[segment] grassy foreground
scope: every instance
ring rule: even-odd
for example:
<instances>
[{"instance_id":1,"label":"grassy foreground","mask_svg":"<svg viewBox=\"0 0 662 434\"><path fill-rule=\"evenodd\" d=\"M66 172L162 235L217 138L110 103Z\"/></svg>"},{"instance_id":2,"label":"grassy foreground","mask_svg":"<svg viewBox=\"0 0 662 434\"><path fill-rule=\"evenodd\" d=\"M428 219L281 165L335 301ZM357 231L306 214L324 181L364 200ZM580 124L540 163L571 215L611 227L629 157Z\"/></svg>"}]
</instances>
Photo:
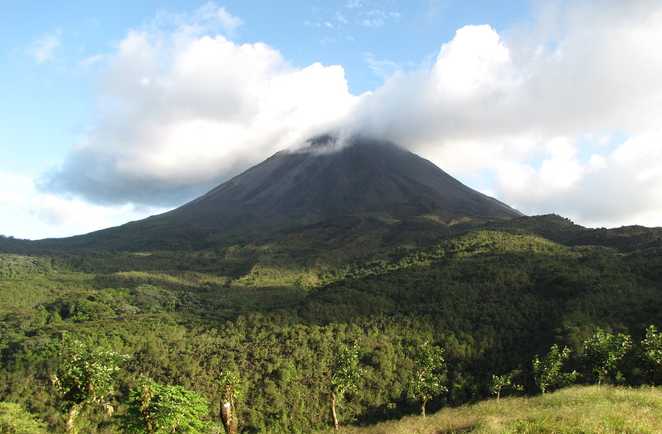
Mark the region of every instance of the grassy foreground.
<instances>
[{"instance_id":1,"label":"grassy foreground","mask_svg":"<svg viewBox=\"0 0 662 434\"><path fill-rule=\"evenodd\" d=\"M407 417L398 421L386 422L368 427L345 428L340 431L347 434L406 434L479 433L545 433L553 434L580 433L662 433L662 388L653 389L649 387L635 389L601 386L567 388L547 395L530 398L503 398L498 402L494 400L485 401L478 404L443 410L426 418L418 417Z\"/></svg>"}]
</instances>

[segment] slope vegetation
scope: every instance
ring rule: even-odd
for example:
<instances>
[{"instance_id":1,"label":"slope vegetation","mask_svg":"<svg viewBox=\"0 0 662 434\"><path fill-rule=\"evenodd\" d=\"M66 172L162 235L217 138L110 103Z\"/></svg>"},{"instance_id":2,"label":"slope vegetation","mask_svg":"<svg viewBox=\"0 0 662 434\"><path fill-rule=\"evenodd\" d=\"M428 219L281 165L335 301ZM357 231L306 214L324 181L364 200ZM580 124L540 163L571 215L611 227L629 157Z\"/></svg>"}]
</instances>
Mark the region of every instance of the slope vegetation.
<instances>
[{"instance_id":1,"label":"slope vegetation","mask_svg":"<svg viewBox=\"0 0 662 434\"><path fill-rule=\"evenodd\" d=\"M531 358L547 352L552 344L566 345L578 356L583 342L598 327L629 334L639 343L648 324L662 325L662 253L654 248L654 235L633 234L626 247L574 245L557 241L566 235L554 230L556 218L527 219L526 227L466 227L420 247L397 243L394 249L358 249L358 245L375 246L371 237L356 231L349 242L323 236L335 231L313 226L317 237L275 239L268 242L198 250L148 250L137 252L87 251L0 255L0 400L17 404L48 425L50 432L63 432L61 405L48 377L56 360L54 353L63 331L130 356L119 376L113 399L119 417L111 420L92 412L81 414L81 433L119 433L127 392L145 375L162 384L178 384L204 395L217 410L221 392L218 375L229 366L240 374L244 393L238 407L243 432L309 433L329 426L329 373L341 345L358 344L363 375L356 391L338 406L342 424L368 425L417 413L418 407L407 391L413 377L412 352L420 342L431 341L445 350L447 392L428 402L430 411L489 398L491 375L520 370L519 381L531 395L539 390L531 376ZM619 381L635 386L648 383L638 352L631 352L620 367ZM580 357L573 357L566 368L581 371L583 384L592 382L592 374ZM352 256L351 250L362 250L362 257ZM504 427L518 431L505 418ZM639 238L643 248L632 248ZM546 229L547 237L535 232Z\"/></svg>"},{"instance_id":2,"label":"slope vegetation","mask_svg":"<svg viewBox=\"0 0 662 434\"><path fill-rule=\"evenodd\" d=\"M533 398L506 398L499 401L491 400L472 405L442 410L426 418L418 417L407 417L397 421L387 422L364 428L344 428L341 432L348 434L426 434L459 433L499 434L516 433L547 433L551 434L590 433L662 433L662 389L641 388L636 389L591 386L569 388L550 394Z\"/></svg>"}]
</instances>

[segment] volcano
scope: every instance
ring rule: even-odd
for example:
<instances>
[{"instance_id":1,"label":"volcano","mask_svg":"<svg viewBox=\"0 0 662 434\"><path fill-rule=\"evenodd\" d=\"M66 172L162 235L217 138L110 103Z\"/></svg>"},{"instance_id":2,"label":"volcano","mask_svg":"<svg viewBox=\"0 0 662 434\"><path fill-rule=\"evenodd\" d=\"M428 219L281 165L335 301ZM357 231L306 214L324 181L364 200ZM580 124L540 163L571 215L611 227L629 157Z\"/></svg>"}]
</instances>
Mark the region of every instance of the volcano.
<instances>
[{"instance_id":1,"label":"volcano","mask_svg":"<svg viewBox=\"0 0 662 434\"><path fill-rule=\"evenodd\" d=\"M424 218L446 225L464 221L486 221L507 219L522 216L520 212L497 200L469 188L429 161L390 142L358 137L341 142L331 135L323 135L310 140L298 149L280 151L264 161L213 189L204 195L172 211L118 227L68 239L72 245L110 244L118 248L131 248L131 239L140 239L140 245L166 245L192 239L249 239L255 235L314 224L344 217L370 218L393 222Z\"/></svg>"},{"instance_id":2,"label":"volcano","mask_svg":"<svg viewBox=\"0 0 662 434\"><path fill-rule=\"evenodd\" d=\"M270 158L212 190L203 196L163 216L213 229L230 229L237 225L271 226L292 223L309 223L343 215L371 215L400 219L422 215L433 215L446 222L464 218L498 219L522 216L519 212L500 202L467 187L430 162L391 143L365 139L354 139L342 145L332 136L322 136L307 142L307 146L298 150L278 152Z\"/></svg>"}]
</instances>

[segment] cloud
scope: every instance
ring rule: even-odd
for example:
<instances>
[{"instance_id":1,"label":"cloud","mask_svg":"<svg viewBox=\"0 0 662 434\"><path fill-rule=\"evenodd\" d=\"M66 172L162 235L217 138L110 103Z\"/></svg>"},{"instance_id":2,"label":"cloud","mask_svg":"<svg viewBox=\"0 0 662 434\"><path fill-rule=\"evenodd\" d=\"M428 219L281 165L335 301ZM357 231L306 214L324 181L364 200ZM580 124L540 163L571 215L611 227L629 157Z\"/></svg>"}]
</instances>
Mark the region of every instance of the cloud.
<instances>
[{"instance_id":1,"label":"cloud","mask_svg":"<svg viewBox=\"0 0 662 434\"><path fill-rule=\"evenodd\" d=\"M79 65L85 68L89 68L94 66L97 65L105 60L105 55L101 54L94 54L89 56L88 56L79 61Z\"/></svg>"},{"instance_id":2,"label":"cloud","mask_svg":"<svg viewBox=\"0 0 662 434\"><path fill-rule=\"evenodd\" d=\"M401 70L401 66L396 62L386 59L381 59L377 57L374 53L370 52L366 52L364 55L364 59L366 63L372 72L380 78L385 79L391 76L397 72Z\"/></svg>"},{"instance_id":3,"label":"cloud","mask_svg":"<svg viewBox=\"0 0 662 434\"><path fill-rule=\"evenodd\" d=\"M29 50L29 53L37 63L42 64L53 60L56 52L61 44L61 36L62 32L59 29L51 33L43 35L36 40L34 42Z\"/></svg>"},{"instance_id":4,"label":"cloud","mask_svg":"<svg viewBox=\"0 0 662 434\"><path fill-rule=\"evenodd\" d=\"M346 8L349 9L355 9L363 7L364 2L361 0L348 0L345 5Z\"/></svg>"},{"instance_id":5,"label":"cloud","mask_svg":"<svg viewBox=\"0 0 662 434\"><path fill-rule=\"evenodd\" d=\"M570 8L540 10L537 22L500 34L488 25L466 26L458 30L452 40L443 44L433 64L411 72L398 72L370 95L361 99L350 119L348 129L396 141L422 154L461 177L494 176L499 182L492 187L495 195L529 213L560 212L586 223L614 225L639 221L662 226L662 203L651 195L662 188L659 173L661 169L659 120L662 116L662 53L654 48L662 43L662 5L651 1L627 2L605 1L599 9L582 2ZM600 136L629 138L586 155L587 149L599 147L599 143L586 138Z\"/></svg>"},{"instance_id":6,"label":"cloud","mask_svg":"<svg viewBox=\"0 0 662 434\"><path fill-rule=\"evenodd\" d=\"M91 128L84 141L77 144L60 167L42 177L40 187L45 191L77 195L89 201L104 204L131 203L168 206L182 203L249 165L339 120L351 109L356 99L349 91L342 67L314 64L300 68L290 66L278 51L263 43L237 44L221 35L199 35L198 30L200 19L196 18L193 32L191 23L180 24L171 33L152 28L130 31L106 61L108 67L103 76L95 124ZM205 12L193 15L205 17L210 15L205 6Z\"/></svg>"},{"instance_id":7,"label":"cloud","mask_svg":"<svg viewBox=\"0 0 662 434\"><path fill-rule=\"evenodd\" d=\"M401 14L398 12L387 12L380 9L372 9L363 12L360 14L362 18L359 20L359 24L365 27L372 28L378 28L383 26L390 20L395 21L399 21Z\"/></svg>"},{"instance_id":8,"label":"cloud","mask_svg":"<svg viewBox=\"0 0 662 434\"><path fill-rule=\"evenodd\" d=\"M188 13L175 13L168 11L161 11L151 20L146 23L142 28L148 33L164 35L168 33L179 33L180 35L197 36L208 34L222 34L226 36L233 36L240 27L244 24L242 19L230 13L226 8L219 6L213 1L208 1L198 8Z\"/></svg>"},{"instance_id":9,"label":"cloud","mask_svg":"<svg viewBox=\"0 0 662 434\"><path fill-rule=\"evenodd\" d=\"M5 171L0 171L0 208L5 211L0 218L2 222L2 233L20 238L39 239L49 237L61 237L75 235L122 224L128 221L140 219L152 214L159 214L166 209L150 207L138 207L128 204L117 206L96 206L77 198L45 193L37 189L31 177L16 173Z\"/></svg>"},{"instance_id":10,"label":"cloud","mask_svg":"<svg viewBox=\"0 0 662 434\"><path fill-rule=\"evenodd\" d=\"M390 23L395 23L401 20L402 14L397 11L387 11L379 8L382 4L377 2L358 0L348 0L344 6L344 11L336 11L333 16L325 20L305 20L304 25L311 27L333 29L344 26L355 25L371 29L375 29L380 28Z\"/></svg>"},{"instance_id":11,"label":"cloud","mask_svg":"<svg viewBox=\"0 0 662 434\"><path fill-rule=\"evenodd\" d=\"M222 7L218 8L213 12L216 18L222 26L228 33L232 33L239 27L243 24L243 21L239 18L231 14Z\"/></svg>"},{"instance_id":12,"label":"cloud","mask_svg":"<svg viewBox=\"0 0 662 434\"><path fill-rule=\"evenodd\" d=\"M433 61L408 71L388 71L384 85L364 95L351 95L341 66L292 67L277 50L263 43L239 44L212 31L200 12L172 21L177 25L149 27L131 31L108 57L96 120L85 140L74 147L62 166L41 180L44 191L77 195L93 202L107 204L177 205L272 153L330 127L339 126L345 132L359 132L395 141L421 154L462 179L494 179L491 192L527 213L559 212L589 224L661 223L662 204L654 193L662 189L659 121L662 115L662 7L658 2L605 0L599 8L588 2L545 2L532 22L500 32L488 25L463 26L450 41L443 43ZM374 67L386 67L372 56ZM346 6L361 7L358 1Z\"/></svg>"},{"instance_id":13,"label":"cloud","mask_svg":"<svg viewBox=\"0 0 662 434\"><path fill-rule=\"evenodd\" d=\"M500 167L498 171L498 186L503 195L513 203L520 203L535 212L558 212L594 226L610 226L628 224L662 225L662 197L659 193L662 186L662 131L629 139L604 155L594 154L584 162L578 158L576 145L564 139L555 139L562 144L549 143L554 146L538 167L523 164Z\"/></svg>"}]
</instances>

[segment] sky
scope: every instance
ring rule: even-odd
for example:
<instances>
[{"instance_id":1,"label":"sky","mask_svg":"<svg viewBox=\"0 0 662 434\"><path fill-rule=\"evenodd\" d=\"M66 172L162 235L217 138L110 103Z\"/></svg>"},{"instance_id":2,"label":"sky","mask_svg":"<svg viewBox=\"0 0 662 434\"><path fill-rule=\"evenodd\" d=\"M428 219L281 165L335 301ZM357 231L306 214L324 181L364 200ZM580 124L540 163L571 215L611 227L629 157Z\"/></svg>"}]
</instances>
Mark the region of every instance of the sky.
<instances>
[{"instance_id":1,"label":"sky","mask_svg":"<svg viewBox=\"0 0 662 434\"><path fill-rule=\"evenodd\" d=\"M528 214L558 213L590 227L638 224L662 227L662 22L662 2L655 0L526 0L516 1L463 0L377 1L369 0L247 1L117 1L113 2L6 0L0 18L0 234L30 239L69 236L137 220L176 207L284 148L298 145L311 135L332 130L348 134L360 133L390 140L431 160L461 181Z\"/></svg>"}]
</instances>

